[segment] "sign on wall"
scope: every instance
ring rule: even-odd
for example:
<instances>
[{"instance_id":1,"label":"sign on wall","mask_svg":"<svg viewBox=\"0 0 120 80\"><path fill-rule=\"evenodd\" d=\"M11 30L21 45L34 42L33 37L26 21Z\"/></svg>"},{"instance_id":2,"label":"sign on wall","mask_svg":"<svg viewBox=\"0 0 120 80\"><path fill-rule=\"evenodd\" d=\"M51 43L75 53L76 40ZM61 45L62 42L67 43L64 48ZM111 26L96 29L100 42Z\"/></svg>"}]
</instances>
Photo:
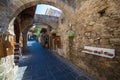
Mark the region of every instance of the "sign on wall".
<instances>
[{"instance_id":1,"label":"sign on wall","mask_svg":"<svg viewBox=\"0 0 120 80\"><path fill-rule=\"evenodd\" d=\"M115 56L115 49L111 49L103 48L92 47L88 46L84 46L84 48L82 52L95 55L104 57L109 58L114 58Z\"/></svg>"}]
</instances>

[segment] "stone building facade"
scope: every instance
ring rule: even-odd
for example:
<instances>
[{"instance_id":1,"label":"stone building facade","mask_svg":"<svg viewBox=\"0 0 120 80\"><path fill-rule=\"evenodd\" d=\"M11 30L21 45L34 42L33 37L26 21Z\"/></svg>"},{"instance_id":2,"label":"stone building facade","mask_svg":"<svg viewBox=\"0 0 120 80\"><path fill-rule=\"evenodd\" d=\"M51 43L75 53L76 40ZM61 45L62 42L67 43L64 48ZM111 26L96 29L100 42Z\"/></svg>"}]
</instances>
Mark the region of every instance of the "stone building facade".
<instances>
[{"instance_id":1,"label":"stone building facade","mask_svg":"<svg viewBox=\"0 0 120 80\"><path fill-rule=\"evenodd\" d=\"M14 40L14 31L12 28L8 28L14 26L14 21L21 13L23 11L28 8L36 5L40 3L43 3L52 5L62 10L65 15L63 20L55 30L57 36L60 36L61 42L61 47L57 49L58 54L67 60L75 65L88 74L93 77L97 80L119 80L120 78L120 27L120 1L118 0L41 0L9 0L11 2L7 2L8 0L2 0L0 3L0 44L4 44L5 39L5 36L10 37L6 39L8 43L9 43L13 41L13 43L17 43ZM8 55L7 51L9 47L1 46L0 47L0 79L3 80L12 80L13 76L14 62L14 48L11 48L12 44L8 44L10 45L10 49L11 49L10 53ZM102 48L115 49L115 57L111 59L98 56L90 54L87 54L81 51L84 49L84 46L89 46ZM19 17L21 22L22 19L23 24L19 24L19 20L17 24L18 25L20 25L20 33L23 32L29 28L32 23L32 18L34 18L30 15L27 17L23 16L23 19ZM73 39L68 38L68 31L72 29L75 33L75 35ZM4 29L10 33L4 35L4 34L3 29ZM24 23L24 19L28 21ZM34 13L28 12L32 14ZM24 12L24 13L28 14L25 12ZM28 26L23 26L26 25Z\"/></svg>"}]
</instances>

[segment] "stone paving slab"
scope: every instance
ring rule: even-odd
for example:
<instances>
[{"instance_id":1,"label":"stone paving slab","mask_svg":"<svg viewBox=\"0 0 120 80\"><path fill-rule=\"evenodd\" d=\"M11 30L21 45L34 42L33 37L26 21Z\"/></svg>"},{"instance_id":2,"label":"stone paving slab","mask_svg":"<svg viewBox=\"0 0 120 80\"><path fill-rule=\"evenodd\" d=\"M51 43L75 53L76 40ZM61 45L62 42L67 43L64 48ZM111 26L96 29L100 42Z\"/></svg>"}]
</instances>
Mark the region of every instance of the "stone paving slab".
<instances>
[{"instance_id":1,"label":"stone paving slab","mask_svg":"<svg viewBox=\"0 0 120 80\"><path fill-rule=\"evenodd\" d=\"M14 79L15 80L93 80L82 72L81 72L75 68L76 67L71 64L70 64L66 61L57 55L44 48L38 43L35 41L29 41L28 44L32 44L32 46L28 46L29 50L30 50L27 54L23 55L21 59L20 58L19 68L17 73Z\"/></svg>"}]
</instances>

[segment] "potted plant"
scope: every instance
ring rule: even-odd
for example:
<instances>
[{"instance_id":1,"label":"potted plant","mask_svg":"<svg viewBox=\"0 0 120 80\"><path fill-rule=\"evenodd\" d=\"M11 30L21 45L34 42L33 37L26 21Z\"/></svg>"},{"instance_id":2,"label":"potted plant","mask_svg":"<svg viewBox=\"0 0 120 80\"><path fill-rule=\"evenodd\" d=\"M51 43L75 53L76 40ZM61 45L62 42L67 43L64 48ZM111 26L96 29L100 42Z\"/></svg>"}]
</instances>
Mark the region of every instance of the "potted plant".
<instances>
[{"instance_id":1,"label":"potted plant","mask_svg":"<svg viewBox=\"0 0 120 80\"><path fill-rule=\"evenodd\" d=\"M74 38L75 34L74 31L70 30L68 32L68 38Z\"/></svg>"}]
</instances>

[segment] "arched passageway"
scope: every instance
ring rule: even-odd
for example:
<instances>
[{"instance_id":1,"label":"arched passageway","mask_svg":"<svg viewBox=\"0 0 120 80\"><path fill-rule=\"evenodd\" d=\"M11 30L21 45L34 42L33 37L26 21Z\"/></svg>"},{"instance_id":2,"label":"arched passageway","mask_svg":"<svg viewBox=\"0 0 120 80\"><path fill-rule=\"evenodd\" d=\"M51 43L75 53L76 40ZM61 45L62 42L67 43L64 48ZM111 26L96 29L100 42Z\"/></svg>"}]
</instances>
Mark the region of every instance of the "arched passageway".
<instances>
[{"instance_id":1,"label":"arched passageway","mask_svg":"<svg viewBox=\"0 0 120 80\"><path fill-rule=\"evenodd\" d=\"M15 32L15 37L13 39L14 41L13 46L15 43L14 50L13 48L11 53L14 53L15 57L14 55L14 59L18 60L13 62L17 63L15 64L18 65L19 56L20 54L18 53L21 53L21 48L19 47L23 46L21 44L21 35L23 34L21 34L23 31L24 35L23 37L25 37L27 31L29 27L31 27L33 23L33 18L35 9L35 5L39 4L40 3L45 3L58 6L60 7L61 6L57 4L62 4L60 3L56 2L47 0L45 1L33 1L35 0L31 1L24 1L20 0L22 1L10 1L10 3L6 1L1 2L3 3L7 3L4 5L8 5L7 9L8 7L9 9L8 13L9 15L9 20L7 20L11 23L10 24L9 28L11 32ZM10 76L12 77L10 78L6 76L2 78L6 78L6 77L10 79L14 76ZM9 65L14 66L14 64L12 63ZM17 4L20 2L22 4ZM63 8L63 9L68 10L64 8ZM1 53L4 54L6 53ZM7 53L6 55L8 56ZM12 68L11 66L10 69ZM61 3L63 4L65 3ZM62 5L61 8L62 9ZM12 56L11 58L13 58ZM7 22L6 23L7 25ZM5 73L6 75L6 72Z\"/></svg>"},{"instance_id":2,"label":"arched passageway","mask_svg":"<svg viewBox=\"0 0 120 80\"><path fill-rule=\"evenodd\" d=\"M15 55L15 64L18 65L20 57L19 57L20 53L18 54L18 52L20 52L21 51L21 44L23 44L21 39L21 33L24 33L22 34L23 35L23 39L25 43L24 44L26 44L27 41L26 40L27 40L27 36L26 35L27 35L27 33L30 27L32 26L34 17L33 16L34 15L34 11L35 11L35 6L30 7L24 10L17 16L17 18L15 19L16 22L14 22L14 26L16 27L14 29L15 30L15 34L16 34L16 46L15 46L15 52L14 52L14 55ZM49 57L50 55L47 55L45 54L45 51L47 54L50 54L50 52L45 49L41 47L38 47L38 45L37 46L36 45L32 45L32 46L35 46L29 49L30 51L29 53L33 53L32 56L36 56L36 57L31 57L32 61L34 61L35 60L35 62L32 62L32 63L35 63L35 64L28 64L27 67L33 66L32 65L40 64L39 63L36 63L36 60L37 60L37 62L39 61L39 58L42 58L43 57L45 62L46 61L47 62L47 65L46 65L46 63L40 61L40 63L43 63L43 64L41 64L41 65L49 66L52 67L52 66L48 65L49 64L53 63L53 65L56 65L57 63L56 62L58 62L56 61L54 64L52 57L50 57L51 59L46 58ZM47 37L47 34L49 36L48 34L51 34L49 30L49 33L46 31L46 29L43 28L41 32L43 37L41 37L43 42L41 42L41 43L43 47L50 48L50 46L52 46L51 50L53 48L53 49L57 49L57 45L58 43L55 43L56 41L55 41L54 42L52 41L53 39L51 39L51 41L49 41L50 39L49 39L50 37L48 38L49 40L47 41L52 42L52 43L48 43L48 42L46 42L46 37ZM51 17L49 16L47 17L47 16L43 16L43 18L40 19L43 19L42 21L44 21L46 19L46 20L49 20L49 21L46 21L46 22L41 22L40 20L39 23L45 23L45 24L52 25L51 27L55 28L56 27L59 26L59 19L56 18L55 17ZM60 76L61 78L63 78L63 79L67 79L67 77L66 78L64 77L67 73L69 73L69 72L66 72L66 74ZM57 38L58 36L54 36L52 35L52 37L51 38L53 38L54 37L55 40L57 40L58 38ZM77 72L75 72L77 74L77 77L76 76L74 76L74 80L76 78L79 76L79 74L77 74ZM26 76L23 76L23 79L24 79L24 77L26 78L27 77L27 75L29 76L28 74L26 74L26 71L25 74ZM66 18L66 20L70 20L70 17L67 16ZM56 23L55 21L58 20L58 22L57 21L58 25L54 24L54 23ZM73 73L73 75L74 75L74 72L72 72L70 71L71 73L70 75L72 76L72 73ZM53 79L60 79L60 78L57 78L57 77L59 77L59 75L58 76L56 76L56 78ZM41 68L39 68L40 65L37 66L35 66L38 67L38 69L41 69ZM55 20L54 22L52 22L52 18ZM30 72L30 75L32 75L32 72ZM35 78L42 78L38 76L38 77ZM39 52L42 52L42 54L40 54ZM51 63L49 61L52 60ZM62 73L64 73L64 69ZM32 78L33 79L33 77L30 78L28 78L31 79ZM33 51L31 51L32 49L33 48ZM26 70L29 69L28 67ZM27 63L25 63L25 66ZM43 75L44 72L43 73L41 73ZM49 77L52 77L52 76L49 76ZM18 79L19 77L15 79ZM73 77L71 77L71 80ZM49 20L49 18L51 19ZM51 23L53 23L53 25ZM52 43L54 43L53 45ZM25 48L23 48L24 50ZM39 56L38 58L37 56ZM47 69L47 67L45 67ZM22 71L21 69L20 71ZM18 75L20 75L19 73ZM86 76L86 78L88 77ZM65 12L66 15L66 12ZM49 44L52 44L52 45ZM40 48L40 49L37 49ZM51 55L54 56L51 54ZM49 73L46 73L49 74ZM36 22L34 21L34 22ZM19 22L17 23L17 22ZM16 24L18 24L16 25ZM35 43L36 44L36 42ZM30 45L28 44L28 45ZM25 45L23 47L24 47ZM54 46L56 46L54 47ZM23 67L25 67L23 66ZM56 66L56 67L58 67ZM37 73L35 75L37 74ZM57 74L59 74L57 73ZM47 77L45 76L45 77ZM64 10L64 9L63 9ZM39 17L38 17L39 18ZM51 21L50 20L51 20ZM50 22L49 22L50 21ZM48 23L47 22L48 22ZM51 22L51 23L50 22ZM35 24L35 23L34 23ZM28 42L29 43L29 42ZM35 47L35 48L34 48ZM37 48L38 47L38 48ZM24 55L24 54L23 54ZM36 55L37 54L37 55ZM42 57L41 57L42 56ZM44 58L45 57L45 58ZM30 61L31 61L31 60ZM21 66L21 65L20 65ZM29 66L30 65L30 66ZM62 68L61 68L62 69ZM70 69L69 69L70 70ZM24 71L23 71L24 72ZM58 71L59 72L59 71ZM34 77L35 77L35 76ZM22 77L21 78L22 78ZM49 79L49 78L48 79ZM52 80L52 79L51 80Z\"/></svg>"},{"instance_id":3,"label":"arched passageway","mask_svg":"<svg viewBox=\"0 0 120 80\"><path fill-rule=\"evenodd\" d=\"M54 53L46 49L47 48L52 47L49 49L53 50L57 50L57 48L61 48L60 36L59 35L51 31L54 30L59 26L59 24L57 25L55 24L56 18L48 16L43 16L43 17L39 19L43 19L44 20L40 20L36 23L44 23L50 25L52 23L55 25L50 26L53 28L51 29L53 30L48 30L44 28L42 28L41 33L41 44L39 44L35 41L34 40L30 41L28 41L28 48L29 52L26 52L25 56L23 53L23 59L19 65L19 71L15 79L15 80L19 79L24 80L29 79L27 80L31 79L35 80L40 79L57 80L70 80L77 79L75 80L82 79L86 79L90 80L90 78L82 73L80 74L78 70L78 72L72 67L69 68L70 64L69 64L59 57L55 56ZM27 8L27 9L21 12L18 16L18 17L21 22L20 21L21 27L20 25L19 31L15 31L19 34L22 32L25 33L29 29L31 24L32 24L29 20L30 18L34 18L31 16L27 16L26 18L26 14L29 15L29 14L31 11L29 13L28 9L30 10L33 9L32 6L31 8ZM19 37L19 42L21 42L20 36L15 35L17 36L15 37ZM44 22L41 21L45 21L45 17L48 21ZM23 19L25 19L29 21L28 23ZM23 67L27 68L23 70L21 68ZM52 21L52 19L55 19L55 21L53 22ZM50 39L50 45L48 42ZM27 23L25 25L24 27L24 23ZM27 34L22 35L24 36ZM56 68L56 70L53 69ZM33 72L34 70L36 72ZM33 73L35 74L33 75L32 73ZM61 75L58 74L60 73ZM34 24L36 24L35 22ZM26 38L25 36L24 38ZM30 76L31 74L32 76ZM69 79L68 77L69 75ZM57 22L58 23L59 21ZM27 58L24 58L25 57ZM60 64L62 65L59 65Z\"/></svg>"},{"instance_id":4,"label":"arched passageway","mask_svg":"<svg viewBox=\"0 0 120 80\"><path fill-rule=\"evenodd\" d=\"M120 22L119 24L120 18L120 1L118 0L41 0L9 0L1 0L0 3L0 45L4 45L0 47L0 80L2 75L3 80L12 80L13 76L10 74L13 74L14 58L13 53L15 53L14 48L16 47L13 45L17 43L15 41L19 42L16 46L21 47L19 46L18 46L22 39L21 40L21 35L20 33L25 31L25 33L27 32L27 28L31 26L32 26L33 19L32 15L27 14L29 13L33 14L34 10L32 7L34 6L34 9L37 4L42 3L51 5L55 6L63 11L64 15L64 18L60 20L60 22L59 26L55 29L51 31L53 33L51 33L53 38L52 40L55 45L51 48L59 55L75 65L90 75L90 76L95 77L96 80L119 80L120 76L120 67L119 69L120 63L119 65L120 59L120 44L120 36L119 38L120 32ZM16 28L20 30L15 32L15 33L19 33L20 37L16 38L15 39L14 29L14 21L16 26L15 30ZM60 46L55 44L59 42L60 39L61 41L61 47L58 47ZM31 8L31 10L26 11L24 10ZM24 22L28 24L25 26ZM16 53L19 52L20 51L16 51ZM24 14L20 13L24 12ZM20 21L20 25L18 25L19 23ZM22 14L22 19L21 17ZM56 40L55 42L53 41ZM18 59L20 58L15 58Z\"/></svg>"},{"instance_id":5,"label":"arched passageway","mask_svg":"<svg viewBox=\"0 0 120 80\"><path fill-rule=\"evenodd\" d=\"M32 2L27 1L22 4L19 4L19 7L17 7L16 6L15 11L11 12L10 17L10 19L12 19L14 14L14 18L16 16L17 17L16 20L18 17L20 22L21 20L20 25L20 29L19 27L20 31L20 32L24 31L26 27L32 26L30 25L33 23L33 19L32 21L35 9L36 6L34 6L40 3L49 4L55 6L56 6L62 10L63 10L63 13L65 13L66 19L66 20L70 21L68 20L71 20L73 17L74 19L73 14L69 14L68 16L68 13L72 12L70 13L74 13L75 12L71 9L73 8L71 7L66 4L63 4L65 3L58 0L59 1L49 1L45 0L47 1L30 1ZM13 3L14 7L16 4L14 3L17 3L13 1L12 5ZM65 7L61 6L61 4L66 6ZM69 9L70 10L67 9L68 7ZM21 0L20 2L22 3Z\"/></svg>"}]
</instances>

